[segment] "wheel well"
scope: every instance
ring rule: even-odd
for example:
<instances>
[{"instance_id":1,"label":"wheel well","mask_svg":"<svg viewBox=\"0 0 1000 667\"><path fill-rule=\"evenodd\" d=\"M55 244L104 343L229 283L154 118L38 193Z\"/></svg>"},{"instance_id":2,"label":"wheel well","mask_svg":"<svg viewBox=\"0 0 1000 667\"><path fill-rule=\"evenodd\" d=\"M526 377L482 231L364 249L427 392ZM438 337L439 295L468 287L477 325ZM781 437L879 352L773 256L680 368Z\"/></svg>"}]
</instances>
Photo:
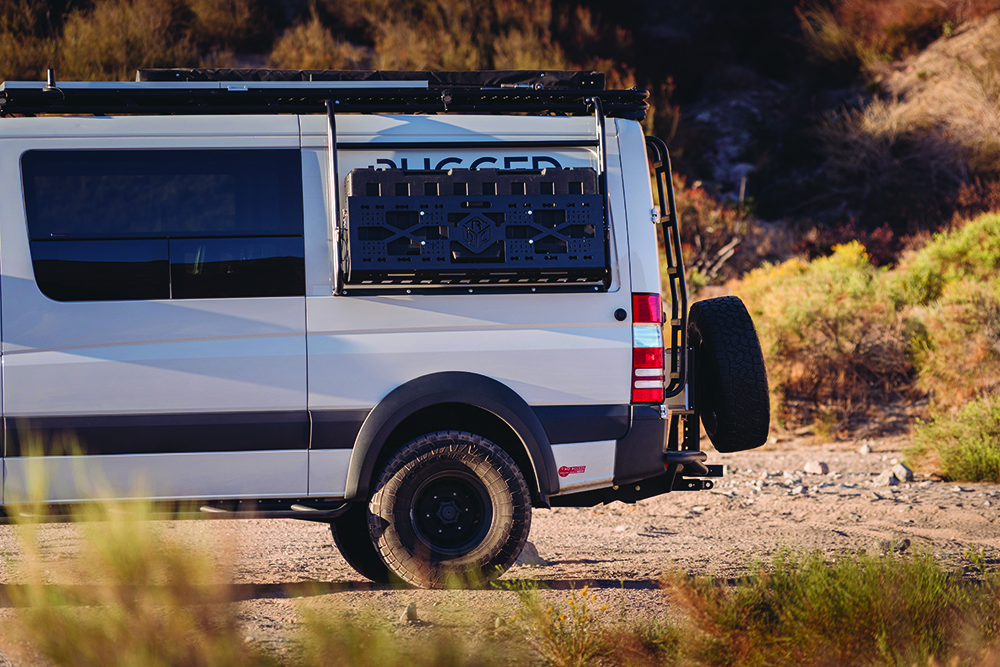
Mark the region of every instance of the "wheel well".
<instances>
[{"instance_id":1,"label":"wheel well","mask_svg":"<svg viewBox=\"0 0 1000 667\"><path fill-rule=\"evenodd\" d=\"M533 504L540 504L539 485L528 452L517 434L506 422L487 410L463 403L443 403L424 408L405 418L392 432L381 449L376 462L373 477L377 477L391 457L411 440L427 433L446 430L466 431L485 437L499 446L512 457L524 476L532 495ZM372 479L371 489L375 487L377 479Z\"/></svg>"}]
</instances>

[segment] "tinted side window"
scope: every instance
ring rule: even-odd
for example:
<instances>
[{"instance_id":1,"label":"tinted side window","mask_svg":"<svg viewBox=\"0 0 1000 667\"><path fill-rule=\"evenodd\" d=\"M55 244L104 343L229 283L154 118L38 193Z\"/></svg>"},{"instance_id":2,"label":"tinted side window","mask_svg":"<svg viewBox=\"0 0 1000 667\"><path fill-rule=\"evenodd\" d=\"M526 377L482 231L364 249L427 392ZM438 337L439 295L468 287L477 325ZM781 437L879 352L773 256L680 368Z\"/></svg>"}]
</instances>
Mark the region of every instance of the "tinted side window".
<instances>
[{"instance_id":1,"label":"tinted side window","mask_svg":"<svg viewBox=\"0 0 1000 667\"><path fill-rule=\"evenodd\" d=\"M48 238L107 238L280 235L302 235L300 158L297 150L41 151L28 151L21 157L30 237L33 241Z\"/></svg>"},{"instance_id":2,"label":"tinted side window","mask_svg":"<svg viewBox=\"0 0 1000 667\"><path fill-rule=\"evenodd\" d=\"M170 267L172 294L173 298L248 297L255 296L294 296L304 294L303 243L301 238L278 237L273 238L182 239L170 241Z\"/></svg>"},{"instance_id":3,"label":"tinted side window","mask_svg":"<svg viewBox=\"0 0 1000 667\"><path fill-rule=\"evenodd\" d=\"M37 284L48 297L63 301L174 298L207 298L304 295L304 262L300 158L297 150L170 150L60 151L35 150L22 155L22 172L31 251Z\"/></svg>"},{"instance_id":4,"label":"tinted side window","mask_svg":"<svg viewBox=\"0 0 1000 667\"><path fill-rule=\"evenodd\" d=\"M169 299L168 264L168 244L166 240L144 239L142 240L86 241L57 241L31 242L32 261L37 283L42 292L51 298L60 301Z\"/></svg>"}]
</instances>

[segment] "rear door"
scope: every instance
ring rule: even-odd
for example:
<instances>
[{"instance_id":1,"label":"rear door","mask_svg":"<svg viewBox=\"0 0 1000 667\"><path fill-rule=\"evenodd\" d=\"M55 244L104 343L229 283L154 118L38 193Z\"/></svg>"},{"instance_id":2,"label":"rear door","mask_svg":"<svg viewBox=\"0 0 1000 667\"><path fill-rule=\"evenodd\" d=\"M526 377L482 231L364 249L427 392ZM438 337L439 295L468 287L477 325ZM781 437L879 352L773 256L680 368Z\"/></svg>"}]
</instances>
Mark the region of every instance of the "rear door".
<instances>
[{"instance_id":1,"label":"rear door","mask_svg":"<svg viewBox=\"0 0 1000 667\"><path fill-rule=\"evenodd\" d=\"M301 174L297 118L284 116L219 118L151 118L23 119L0 151L4 211L0 255L2 294L6 502L22 497L32 465L47 482L46 500L65 502L93 497L216 498L287 496L306 493L309 425L306 409L305 346L305 293Z\"/></svg>"}]
</instances>

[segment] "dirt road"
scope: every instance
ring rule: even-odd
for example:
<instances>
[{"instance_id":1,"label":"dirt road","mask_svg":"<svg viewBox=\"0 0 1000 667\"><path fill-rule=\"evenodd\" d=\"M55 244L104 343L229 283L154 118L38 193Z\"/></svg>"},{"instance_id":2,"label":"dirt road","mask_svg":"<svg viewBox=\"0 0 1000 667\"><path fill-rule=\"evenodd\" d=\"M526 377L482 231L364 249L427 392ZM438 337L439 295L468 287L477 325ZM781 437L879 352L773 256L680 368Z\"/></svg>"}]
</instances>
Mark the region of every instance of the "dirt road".
<instances>
[{"instance_id":1,"label":"dirt road","mask_svg":"<svg viewBox=\"0 0 1000 667\"><path fill-rule=\"evenodd\" d=\"M727 473L710 492L673 493L630 506L619 503L591 509L535 510L530 540L539 555L535 565L516 565L503 580L529 579L554 590L545 594L561 598L567 589L590 585L616 614L647 617L665 612L668 606L657 586L657 578L672 567L695 574L739 575L754 558L764 558L783 547L817 550L832 555L897 549L909 539L908 551L926 551L957 566L967 561L963 554L984 549L990 566L997 567L1000 543L1000 485L943 483L917 475L913 482L876 487L877 476L901 458L900 441L826 443L799 439L772 443L760 450L734 455L710 455L710 463L727 463ZM394 622L410 602L416 602L421 624L407 633L448 626L472 634L493 631L495 617L511 613L516 597L509 591L426 591L381 589L369 585L343 562L322 524L276 521L158 522L157 528L198 548L217 550L221 559L232 565L238 601L236 608L249 640L280 653L286 650L304 605L336 613L363 608ZM74 556L80 540L78 528L68 525L47 525L42 528L46 562L54 582L60 580L61 564ZM17 528L0 527L0 545L3 586L19 582ZM809 462L827 464L828 474L806 474ZM0 623L14 609L0 609ZM862 444L871 446L871 454L857 451Z\"/></svg>"}]
</instances>

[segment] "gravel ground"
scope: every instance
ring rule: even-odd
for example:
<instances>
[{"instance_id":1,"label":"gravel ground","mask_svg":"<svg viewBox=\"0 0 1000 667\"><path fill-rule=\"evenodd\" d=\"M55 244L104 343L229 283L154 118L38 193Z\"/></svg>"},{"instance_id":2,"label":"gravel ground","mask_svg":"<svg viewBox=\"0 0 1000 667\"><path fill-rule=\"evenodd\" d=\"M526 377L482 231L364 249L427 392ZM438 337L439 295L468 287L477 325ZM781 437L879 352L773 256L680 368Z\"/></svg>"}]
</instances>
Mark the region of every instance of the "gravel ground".
<instances>
[{"instance_id":1,"label":"gravel ground","mask_svg":"<svg viewBox=\"0 0 1000 667\"><path fill-rule=\"evenodd\" d=\"M812 438L777 442L773 439L765 448L736 455L711 454L709 463L726 463L726 474L711 491L672 493L629 506L621 503L586 509L535 510L530 540L539 554L534 563L514 566L501 581L533 580L557 600L568 590L589 585L612 612L627 618L649 618L669 611L657 582L665 571L677 568L688 573L736 577L751 563L787 546L833 554L898 550L929 552L954 566L969 565L964 553L984 549L991 568L1000 566L1000 485L943 482L917 475L914 481L879 487L878 476L902 458L899 440L824 443ZM278 520L244 520L240 521L156 522L156 528L196 549L212 549L231 569L237 600L235 607L248 639L280 655L288 650L304 606L334 615L362 610L394 623L409 603L416 603L419 623L399 626L403 636L447 629L480 637L493 632L496 618L512 614L517 596L509 590L459 591L391 590L370 585L344 563L323 524ZM53 581L60 581L81 540L78 527L54 523L41 527L45 564ZM20 581L17 527L0 527L1 590ZM0 664L33 665L40 661L27 650L7 647L0 631L0 643L15 662L0 655ZM7 603L0 610L0 629L15 611ZM821 462L829 468L826 474L806 473Z\"/></svg>"}]
</instances>

